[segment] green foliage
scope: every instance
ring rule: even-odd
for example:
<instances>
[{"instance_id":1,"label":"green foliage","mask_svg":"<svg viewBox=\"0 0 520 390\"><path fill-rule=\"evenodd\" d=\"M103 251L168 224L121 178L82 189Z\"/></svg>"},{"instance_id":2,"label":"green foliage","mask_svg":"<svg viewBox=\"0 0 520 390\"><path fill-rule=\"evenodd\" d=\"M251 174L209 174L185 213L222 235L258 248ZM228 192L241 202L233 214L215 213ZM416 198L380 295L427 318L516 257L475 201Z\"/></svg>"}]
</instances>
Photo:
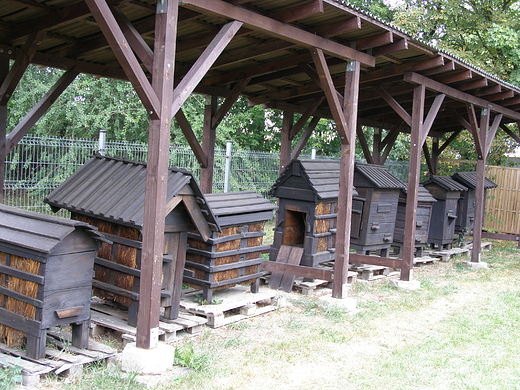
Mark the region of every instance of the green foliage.
<instances>
[{"instance_id":1,"label":"green foliage","mask_svg":"<svg viewBox=\"0 0 520 390\"><path fill-rule=\"evenodd\" d=\"M82 390L86 389L93 390L105 390L119 389L134 390L147 388L146 386L141 384L137 381L137 373L125 373L117 366L108 366L103 362L97 362L88 366L81 377L75 382L66 385L66 389L71 390Z\"/></svg>"},{"instance_id":2,"label":"green foliage","mask_svg":"<svg viewBox=\"0 0 520 390\"><path fill-rule=\"evenodd\" d=\"M196 348L194 343L192 341L185 343L180 346L176 347L174 355L174 364L184 367L190 368L196 371L205 371L209 369L212 361L214 357L212 353Z\"/></svg>"},{"instance_id":3,"label":"green foliage","mask_svg":"<svg viewBox=\"0 0 520 390\"><path fill-rule=\"evenodd\" d=\"M0 359L0 390L9 390L13 389L22 382L22 367L14 365L9 364L2 359Z\"/></svg>"}]
</instances>

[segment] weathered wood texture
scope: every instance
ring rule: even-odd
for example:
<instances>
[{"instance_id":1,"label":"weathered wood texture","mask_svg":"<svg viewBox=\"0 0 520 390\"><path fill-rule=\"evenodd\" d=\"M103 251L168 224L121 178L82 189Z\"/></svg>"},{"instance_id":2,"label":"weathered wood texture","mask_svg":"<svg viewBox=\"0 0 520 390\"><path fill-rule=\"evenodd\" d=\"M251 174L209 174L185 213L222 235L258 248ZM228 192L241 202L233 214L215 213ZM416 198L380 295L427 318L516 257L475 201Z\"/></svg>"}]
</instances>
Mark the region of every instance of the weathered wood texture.
<instances>
[{"instance_id":1,"label":"weathered wood texture","mask_svg":"<svg viewBox=\"0 0 520 390\"><path fill-rule=\"evenodd\" d=\"M210 194L206 196L208 204L215 214L222 232L214 232L210 238L205 242L198 233L188 233L188 248L186 256L186 269L194 272L194 276L184 275L184 281L186 285L201 289L205 300L211 303L213 292L219 289L231 287L239 283L250 283L254 293L258 290L259 278L262 274L258 266L263 260L261 253L270 247L263 244L265 222L273 218L273 211L276 207L258 194L252 191L232 193Z\"/></svg>"},{"instance_id":2,"label":"weathered wood texture","mask_svg":"<svg viewBox=\"0 0 520 390\"><path fill-rule=\"evenodd\" d=\"M96 251L100 247L99 242L102 238L91 226L80 222L74 222L61 218L52 217L0 205L0 341L10 347L20 347L25 344L28 357L39 359L45 355L46 330L54 326L73 325L73 346L84 349L88 343L88 326L84 326L90 318L90 303L92 284L92 273Z\"/></svg>"}]
</instances>

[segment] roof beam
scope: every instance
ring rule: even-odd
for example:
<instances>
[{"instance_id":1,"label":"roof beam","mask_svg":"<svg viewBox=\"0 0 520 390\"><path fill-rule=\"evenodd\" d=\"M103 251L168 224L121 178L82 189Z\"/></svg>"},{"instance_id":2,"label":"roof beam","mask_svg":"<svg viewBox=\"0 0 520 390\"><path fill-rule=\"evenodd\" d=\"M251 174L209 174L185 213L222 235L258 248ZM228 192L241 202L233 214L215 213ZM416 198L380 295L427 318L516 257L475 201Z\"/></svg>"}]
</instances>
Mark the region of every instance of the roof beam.
<instances>
[{"instance_id":1,"label":"roof beam","mask_svg":"<svg viewBox=\"0 0 520 390\"><path fill-rule=\"evenodd\" d=\"M175 88L172 106L172 114L173 116L184 103L189 96L195 89L211 66L242 26L242 22L236 21L232 21L222 27L219 33L214 38L194 64L188 73L183 78Z\"/></svg>"},{"instance_id":2,"label":"roof beam","mask_svg":"<svg viewBox=\"0 0 520 390\"><path fill-rule=\"evenodd\" d=\"M375 66L375 57L366 54L339 43L287 24L275 20L265 16L243 8L234 6L221 0L203 1L205 0L187 0L182 3L184 7L207 12L223 17L243 22L248 27L254 30L307 47L310 49L317 48L337 58L356 60L365 65L371 67Z\"/></svg>"},{"instance_id":3,"label":"roof beam","mask_svg":"<svg viewBox=\"0 0 520 390\"><path fill-rule=\"evenodd\" d=\"M293 22L297 20L300 20L313 15L324 12L323 1L321 0L312 0L312 1L302 4L287 8L283 10L270 15L271 18L287 23Z\"/></svg>"},{"instance_id":4,"label":"roof beam","mask_svg":"<svg viewBox=\"0 0 520 390\"><path fill-rule=\"evenodd\" d=\"M372 55L376 57L383 56L394 53L395 52L408 49L408 39L400 39L399 41L382 46L378 47L375 47L372 52Z\"/></svg>"},{"instance_id":5,"label":"roof beam","mask_svg":"<svg viewBox=\"0 0 520 390\"><path fill-rule=\"evenodd\" d=\"M356 50L365 50L393 43L393 34L390 30L381 34L364 38L358 39L356 42Z\"/></svg>"},{"instance_id":6,"label":"roof beam","mask_svg":"<svg viewBox=\"0 0 520 390\"><path fill-rule=\"evenodd\" d=\"M444 65L444 56L437 56L428 60L409 62L407 63L389 66L376 70L368 72L362 75L360 82L364 83L402 75L404 72L411 71L415 72L440 66Z\"/></svg>"},{"instance_id":7,"label":"roof beam","mask_svg":"<svg viewBox=\"0 0 520 390\"><path fill-rule=\"evenodd\" d=\"M189 122L181 109L180 108L174 116L179 126L191 148L198 162L200 163L202 167L206 167L207 165L208 158L202 147L196 137Z\"/></svg>"},{"instance_id":8,"label":"roof beam","mask_svg":"<svg viewBox=\"0 0 520 390\"><path fill-rule=\"evenodd\" d=\"M376 87L375 89L378 93L397 114L411 127L412 121L412 117L386 90L381 87Z\"/></svg>"},{"instance_id":9,"label":"roof beam","mask_svg":"<svg viewBox=\"0 0 520 390\"><path fill-rule=\"evenodd\" d=\"M6 105L32 59L43 39L45 35L45 31L40 31L32 34L28 38L20 52L18 54L14 64L0 86L0 106Z\"/></svg>"},{"instance_id":10,"label":"roof beam","mask_svg":"<svg viewBox=\"0 0 520 390\"><path fill-rule=\"evenodd\" d=\"M404 80L413 84L423 84L427 89L442 93L455 100L476 105L480 107L488 108L495 112L500 113L509 118L520 121L520 113L482 99L458 90L452 87L443 84L414 72L406 72L404 75Z\"/></svg>"},{"instance_id":11,"label":"roof beam","mask_svg":"<svg viewBox=\"0 0 520 390\"><path fill-rule=\"evenodd\" d=\"M319 27L314 30L315 33L324 37L330 37L340 35L361 28L361 18L357 16L350 19L324 25Z\"/></svg>"}]
</instances>

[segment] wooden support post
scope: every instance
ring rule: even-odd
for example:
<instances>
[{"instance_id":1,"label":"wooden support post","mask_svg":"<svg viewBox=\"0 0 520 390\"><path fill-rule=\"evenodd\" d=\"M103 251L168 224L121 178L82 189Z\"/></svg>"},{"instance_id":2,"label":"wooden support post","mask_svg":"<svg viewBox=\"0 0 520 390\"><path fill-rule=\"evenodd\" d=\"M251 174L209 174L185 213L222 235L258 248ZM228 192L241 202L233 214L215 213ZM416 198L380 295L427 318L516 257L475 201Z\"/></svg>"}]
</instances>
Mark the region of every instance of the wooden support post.
<instances>
[{"instance_id":1,"label":"wooden support post","mask_svg":"<svg viewBox=\"0 0 520 390\"><path fill-rule=\"evenodd\" d=\"M284 111L283 114L283 119L281 136L280 157L280 161L279 172L281 173L289 163L291 158L291 154L292 148L291 143L291 139L290 135L294 120L294 112Z\"/></svg>"},{"instance_id":2,"label":"wooden support post","mask_svg":"<svg viewBox=\"0 0 520 390\"><path fill-rule=\"evenodd\" d=\"M154 348L158 343L158 338L164 244L164 236L166 193L168 177L168 162L169 152L171 111L173 94L173 87L178 7L178 1L169 1L165 12L156 14L152 88L159 101L160 110L157 119L151 116L149 129L148 154L144 210L140 289L136 343L137 347L147 349Z\"/></svg>"},{"instance_id":3,"label":"wooden support post","mask_svg":"<svg viewBox=\"0 0 520 390\"><path fill-rule=\"evenodd\" d=\"M4 194L5 172L5 159L7 154L5 144L6 144L7 126L7 103L0 106L0 203L4 203ZM8 75L9 69L9 58L0 58L0 86Z\"/></svg>"},{"instance_id":4,"label":"wooden support post","mask_svg":"<svg viewBox=\"0 0 520 390\"><path fill-rule=\"evenodd\" d=\"M439 145L439 138L437 137L433 137L432 144L431 162L432 168L430 173L434 175L437 175L438 169L438 164L440 152Z\"/></svg>"},{"instance_id":5,"label":"wooden support post","mask_svg":"<svg viewBox=\"0 0 520 390\"><path fill-rule=\"evenodd\" d=\"M355 145L357 122L358 101L359 89L360 65L358 61L349 61L347 65L345 79L345 86L342 111L346 128L345 136L342 140L340 166L340 174L338 198L336 248L334 268L334 277L332 289L332 296L336 298L342 298L346 296L350 245L351 218L352 212L352 197L354 173Z\"/></svg>"},{"instance_id":6,"label":"wooden support post","mask_svg":"<svg viewBox=\"0 0 520 390\"><path fill-rule=\"evenodd\" d=\"M207 96L206 101L204 115L204 119L202 141L202 145L203 151L206 156L206 166L201 167L200 174L200 186L203 193L207 194L212 193L213 182L214 164L215 145L216 135L216 129L213 125L212 121L217 109L217 96Z\"/></svg>"},{"instance_id":7,"label":"wooden support post","mask_svg":"<svg viewBox=\"0 0 520 390\"><path fill-rule=\"evenodd\" d=\"M425 89L423 85L414 86L413 108L411 124L410 156L407 195L407 200L405 214L405 223L403 245L402 265L400 279L404 281L411 281L412 275L415 245L416 225L419 180L422 144L421 144L424 113Z\"/></svg>"}]
</instances>

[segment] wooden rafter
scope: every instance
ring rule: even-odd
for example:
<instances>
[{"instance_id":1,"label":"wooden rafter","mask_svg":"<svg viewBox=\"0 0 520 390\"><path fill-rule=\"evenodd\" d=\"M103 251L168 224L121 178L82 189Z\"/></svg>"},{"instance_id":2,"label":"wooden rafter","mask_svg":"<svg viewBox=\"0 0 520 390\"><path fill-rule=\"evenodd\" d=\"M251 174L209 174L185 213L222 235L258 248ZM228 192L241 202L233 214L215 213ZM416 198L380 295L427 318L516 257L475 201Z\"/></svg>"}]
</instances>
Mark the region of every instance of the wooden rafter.
<instances>
[{"instance_id":1,"label":"wooden rafter","mask_svg":"<svg viewBox=\"0 0 520 390\"><path fill-rule=\"evenodd\" d=\"M130 47L130 46L109 7L105 0L85 0L98 24L110 45L115 55L136 92L151 118L156 119L160 118L160 103L157 96Z\"/></svg>"},{"instance_id":2,"label":"wooden rafter","mask_svg":"<svg viewBox=\"0 0 520 390\"><path fill-rule=\"evenodd\" d=\"M411 126L412 119L410 115L386 90L381 87L376 87L375 89L379 94L396 113L410 126Z\"/></svg>"},{"instance_id":3,"label":"wooden rafter","mask_svg":"<svg viewBox=\"0 0 520 390\"><path fill-rule=\"evenodd\" d=\"M185 101L195 89L215 60L231 40L242 25L242 23L237 21L232 21L225 25L215 37L182 80L175 88L173 101L171 110L173 115L177 112Z\"/></svg>"},{"instance_id":4,"label":"wooden rafter","mask_svg":"<svg viewBox=\"0 0 520 390\"><path fill-rule=\"evenodd\" d=\"M296 124L292 127L290 132L289 137L292 140L301 130L310 117L313 116L317 109L325 99L325 97L321 97L315 101L310 103L300 117Z\"/></svg>"},{"instance_id":5,"label":"wooden rafter","mask_svg":"<svg viewBox=\"0 0 520 390\"><path fill-rule=\"evenodd\" d=\"M394 53L395 52L408 49L408 39L401 39L396 42L384 45L384 46L375 47L372 52L372 55L376 57L383 56Z\"/></svg>"},{"instance_id":6,"label":"wooden rafter","mask_svg":"<svg viewBox=\"0 0 520 390\"><path fill-rule=\"evenodd\" d=\"M310 48L318 48L331 55L343 59L352 59L360 62L368 66L375 66L375 58L367 54L360 52L349 47L322 37L312 34L304 30L298 28L272 19L262 15L243 8L234 6L221 0L213 0L209 2L202 0L186 0L184 3L186 7L211 13L222 16L242 22L248 27L254 30L260 31L269 35Z\"/></svg>"},{"instance_id":7,"label":"wooden rafter","mask_svg":"<svg viewBox=\"0 0 520 390\"><path fill-rule=\"evenodd\" d=\"M237 82L230 94L220 106L217 111L215 115L212 119L211 127L216 128L220 123L236 101L251 78L247 78Z\"/></svg>"},{"instance_id":8,"label":"wooden rafter","mask_svg":"<svg viewBox=\"0 0 520 390\"><path fill-rule=\"evenodd\" d=\"M393 33L389 31L378 35L360 39L356 40L356 46L357 50L365 50L393 43L394 41Z\"/></svg>"},{"instance_id":9,"label":"wooden rafter","mask_svg":"<svg viewBox=\"0 0 520 390\"><path fill-rule=\"evenodd\" d=\"M340 35L352 31L356 30L361 28L361 19L356 16L352 18L329 24L327 24L315 29L314 32L319 35L326 37L330 37Z\"/></svg>"},{"instance_id":10,"label":"wooden rafter","mask_svg":"<svg viewBox=\"0 0 520 390\"><path fill-rule=\"evenodd\" d=\"M207 161L208 161L206 153L203 151L202 147L196 137L189 122L181 109L180 108L174 116L179 126L191 148L197 160L202 167L207 167Z\"/></svg>"},{"instance_id":11,"label":"wooden rafter","mask_svg":"<svg viewBox=\"0 0 520 390\"><path fill-rule=\"evenodd\" d=\"M15 145L20 141L56 100L77 76L79 72L69 71L60 76L60 78L53 86L40 100L10 133L6 137L5 151L6 154L10 152ZM0 150L0 155L5 152L1 151Z\"/></svg>"},{"instance_id":12,"label":"wooden rafter","mask_svg":"<svg viewBox=\"0 0 520 390\"><path fill-rule=\"evenodd\" d=\"M11 96L27 68L43 39L45 35L45 31L38 31L38 32L31 34L28 38L22 49L17 56L15 62L6 77L0 85L0 106L7 104Z\"/></svg>"},{"instance_id":13,"label":"wooden rafter","mask_svg":"<svg viewBox=\"0 0 520 390\"><path fill-rule=\"evenodd\" d=\"M313 132L320 119L319 117L313 117L306 128L304 132L295 146L291 154L291 160L294 159L298 158L298 157L303 149L307 143Z\"/></svg>"},{"instance_id":14,"label":"wooden rafter","mask_svg":"<svg viewBox=\"0 0 520 390\"><path fill-rule=\"evenodd\" d=\"M314 15L318 13L323 13L324 9L322 0L312 0L312 1L302 4L287 8L269 16L275 19L287 23L293 22Z\"/></svg>"}]
</instances>

